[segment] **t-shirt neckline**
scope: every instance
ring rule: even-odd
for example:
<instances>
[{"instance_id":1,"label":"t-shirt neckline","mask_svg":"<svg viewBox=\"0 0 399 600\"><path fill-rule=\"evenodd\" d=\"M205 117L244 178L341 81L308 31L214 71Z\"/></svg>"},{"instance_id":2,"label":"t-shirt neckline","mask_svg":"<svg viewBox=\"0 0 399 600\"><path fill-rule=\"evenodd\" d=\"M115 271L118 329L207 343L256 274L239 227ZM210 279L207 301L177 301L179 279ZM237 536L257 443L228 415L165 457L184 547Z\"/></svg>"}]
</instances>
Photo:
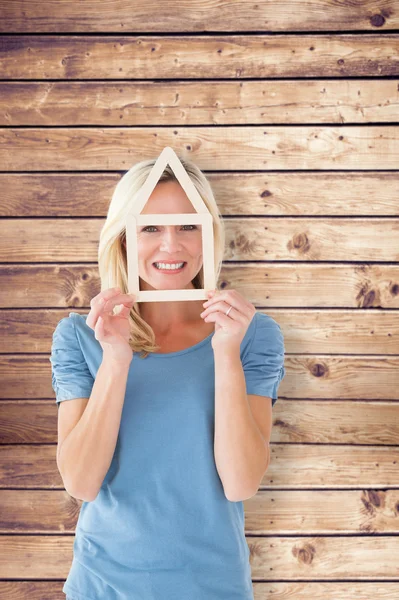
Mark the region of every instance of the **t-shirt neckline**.
<instances>
[{"instance_id":1,"label":"t-shirt neckline","mask_svg":"<svg viewBox=\"0 0 399 600\"><path fill-rule=\"evenodd\" d=\"M165 353L149 353L148 355L152 357L159 358L166 358L181 355L190 352L194 351L200 348L210 341L215 332L214 331L202 340L194 345L182 350Z\"/></svg>"},{"instance_id":2,"label":"t-shirt neckline","mask_svg":"<svg viewBox=\"0 0 399 600\"><path fill-rule=\"evenodd\" d=\"M199 342L194 345L182 350L166 353L148 353L148 356L159 358L166 358L180 355L197 350L210 341L215 332L215 330L205 338ZM132 351L136 354L140 354L140 351ZM86 320L87 314L82 315ZM75 314L80 314L79 312Z\"/></svg>"}]
</instances>

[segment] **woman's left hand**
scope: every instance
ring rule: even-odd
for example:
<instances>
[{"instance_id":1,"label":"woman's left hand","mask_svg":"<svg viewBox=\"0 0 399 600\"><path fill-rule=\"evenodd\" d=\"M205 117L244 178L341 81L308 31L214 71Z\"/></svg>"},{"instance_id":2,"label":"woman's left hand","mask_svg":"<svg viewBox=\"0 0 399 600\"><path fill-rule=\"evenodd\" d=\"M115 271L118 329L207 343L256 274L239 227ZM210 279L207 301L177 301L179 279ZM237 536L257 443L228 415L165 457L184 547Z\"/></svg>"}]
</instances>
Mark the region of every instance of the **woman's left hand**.
<instances>
[{"instance_id":1,"label":"woman's left hand","mask_svg":"<svg viewBox=\"0 0 399 600\"><path fill-rule=\"evenodd\" d=\"M228 350L240 348L241 343L256 311L254 305L245 299L240 293L233 289L219 291L215 290L210 292L211 297L204 303L204 311L200 316L207 322L215 322L215 333L212 338L212 345L213 349L222 347ZM230 307L232 307L227 316L226 313Z\"/></svg>"}]
</instances>

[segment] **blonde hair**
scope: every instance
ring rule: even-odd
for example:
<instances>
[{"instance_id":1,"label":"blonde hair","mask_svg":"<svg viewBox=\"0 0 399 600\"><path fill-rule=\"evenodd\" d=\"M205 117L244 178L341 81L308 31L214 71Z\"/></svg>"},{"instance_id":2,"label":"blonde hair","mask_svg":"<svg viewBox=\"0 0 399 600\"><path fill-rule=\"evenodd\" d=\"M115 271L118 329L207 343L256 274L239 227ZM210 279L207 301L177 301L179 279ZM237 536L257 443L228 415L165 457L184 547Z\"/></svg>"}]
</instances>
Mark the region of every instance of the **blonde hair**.
<instances>
[{"instance_id":1,"label":"blonde hair","mask_svg":"<svg viewBox=\"0 0 399 600\"><path fill-rule=\"evenodd\" d=\"M126 233L125 226L127 216L130 210L133 198L145 182L157 159L153 158L136 163L127 171L116 185L108 210L106 220L100 234L98 253L98 263L101 282L101 291L114 287L119 287L123 293L128 293L128 276L126 251L123 245ZM215 277L218 282L223 259L225 242L225 234L224 223L216 202L210 183L200 169L191 161L187 159L182 159L179 155L179 159L208 209L213 218L214 251L215 265ZM142 353L141 358L146 358L150 352L155 352L161 348L155 342L155 335L153 330L150 326L140 315L140 303L135 302L129 313L130 335L129 344L133 351ZM168 164L158 182L177 181L175 174ZM192 281L194 288L200 289L204 288L203 265L196 276Z\"/></svg>"}]
</instances>

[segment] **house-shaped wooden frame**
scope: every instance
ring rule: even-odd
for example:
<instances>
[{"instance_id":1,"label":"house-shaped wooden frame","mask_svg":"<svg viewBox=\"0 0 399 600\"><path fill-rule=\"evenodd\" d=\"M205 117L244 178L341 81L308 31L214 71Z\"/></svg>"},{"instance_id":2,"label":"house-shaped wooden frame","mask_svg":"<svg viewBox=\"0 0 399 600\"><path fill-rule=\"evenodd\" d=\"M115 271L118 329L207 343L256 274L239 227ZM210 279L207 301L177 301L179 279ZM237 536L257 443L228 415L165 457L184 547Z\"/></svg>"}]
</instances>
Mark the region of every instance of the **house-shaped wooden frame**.
<instances>
[{"instance_id":1,"label":"house-shaped wooden frame","mask_svg":"<svg viewBox=\"0 0 399 600\"><path fill-rule=\"evenodd\" d=\"M135 302L154 301L198 300L207 298L206 290L216 289L214 259L213 218L178 157L171 147L165 147L162 151L143 185L137 193L127 216L126 227L126 246L128 269L128 292L135 294ZM202 225L202 245L204 280L204 289L153 290L139 290L137 235L137 227L144 225L189 225L198 224ZM140 214L168 164L172 169L179 183L194 207L197 213L144 214Z\"/></svg>"}]
</instances>

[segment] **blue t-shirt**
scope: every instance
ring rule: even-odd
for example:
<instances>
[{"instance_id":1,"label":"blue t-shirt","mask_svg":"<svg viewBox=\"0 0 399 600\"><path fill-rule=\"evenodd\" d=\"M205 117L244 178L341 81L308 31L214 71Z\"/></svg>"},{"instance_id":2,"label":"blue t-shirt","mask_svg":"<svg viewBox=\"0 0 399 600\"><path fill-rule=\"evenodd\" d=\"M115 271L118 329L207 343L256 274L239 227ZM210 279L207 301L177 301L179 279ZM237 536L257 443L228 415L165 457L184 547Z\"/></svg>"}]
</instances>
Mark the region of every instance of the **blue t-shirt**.
<instances>
[{"instance_id":1,"label":"blue t-shirt","mask_svg":"<svg viewBox=\"0 0 399 600\"><path fill-rule=\"evenodd\" d=\"M151 353L144 359L135 351L130 365L118 437L111 464L96 499L82 504L75 532L73 561L62 591L75 600L253 600L249 550L245 537L243 501L234 502L227 499L214 461L215 374L213 350L211 344L212 334L188 349L167 353ZM70 311L69 316L60 320L54 332L50 360L52 367L52 383L57 403L79 397L89 397L102 357L102 349L91 328L86 325L86 316ZM240 354L245 376L247 393L269 396L275 404L279 384L285 374L283 334L277 322L265 313L256 312L241 343Z\"/></svg>"}]
</instances>

